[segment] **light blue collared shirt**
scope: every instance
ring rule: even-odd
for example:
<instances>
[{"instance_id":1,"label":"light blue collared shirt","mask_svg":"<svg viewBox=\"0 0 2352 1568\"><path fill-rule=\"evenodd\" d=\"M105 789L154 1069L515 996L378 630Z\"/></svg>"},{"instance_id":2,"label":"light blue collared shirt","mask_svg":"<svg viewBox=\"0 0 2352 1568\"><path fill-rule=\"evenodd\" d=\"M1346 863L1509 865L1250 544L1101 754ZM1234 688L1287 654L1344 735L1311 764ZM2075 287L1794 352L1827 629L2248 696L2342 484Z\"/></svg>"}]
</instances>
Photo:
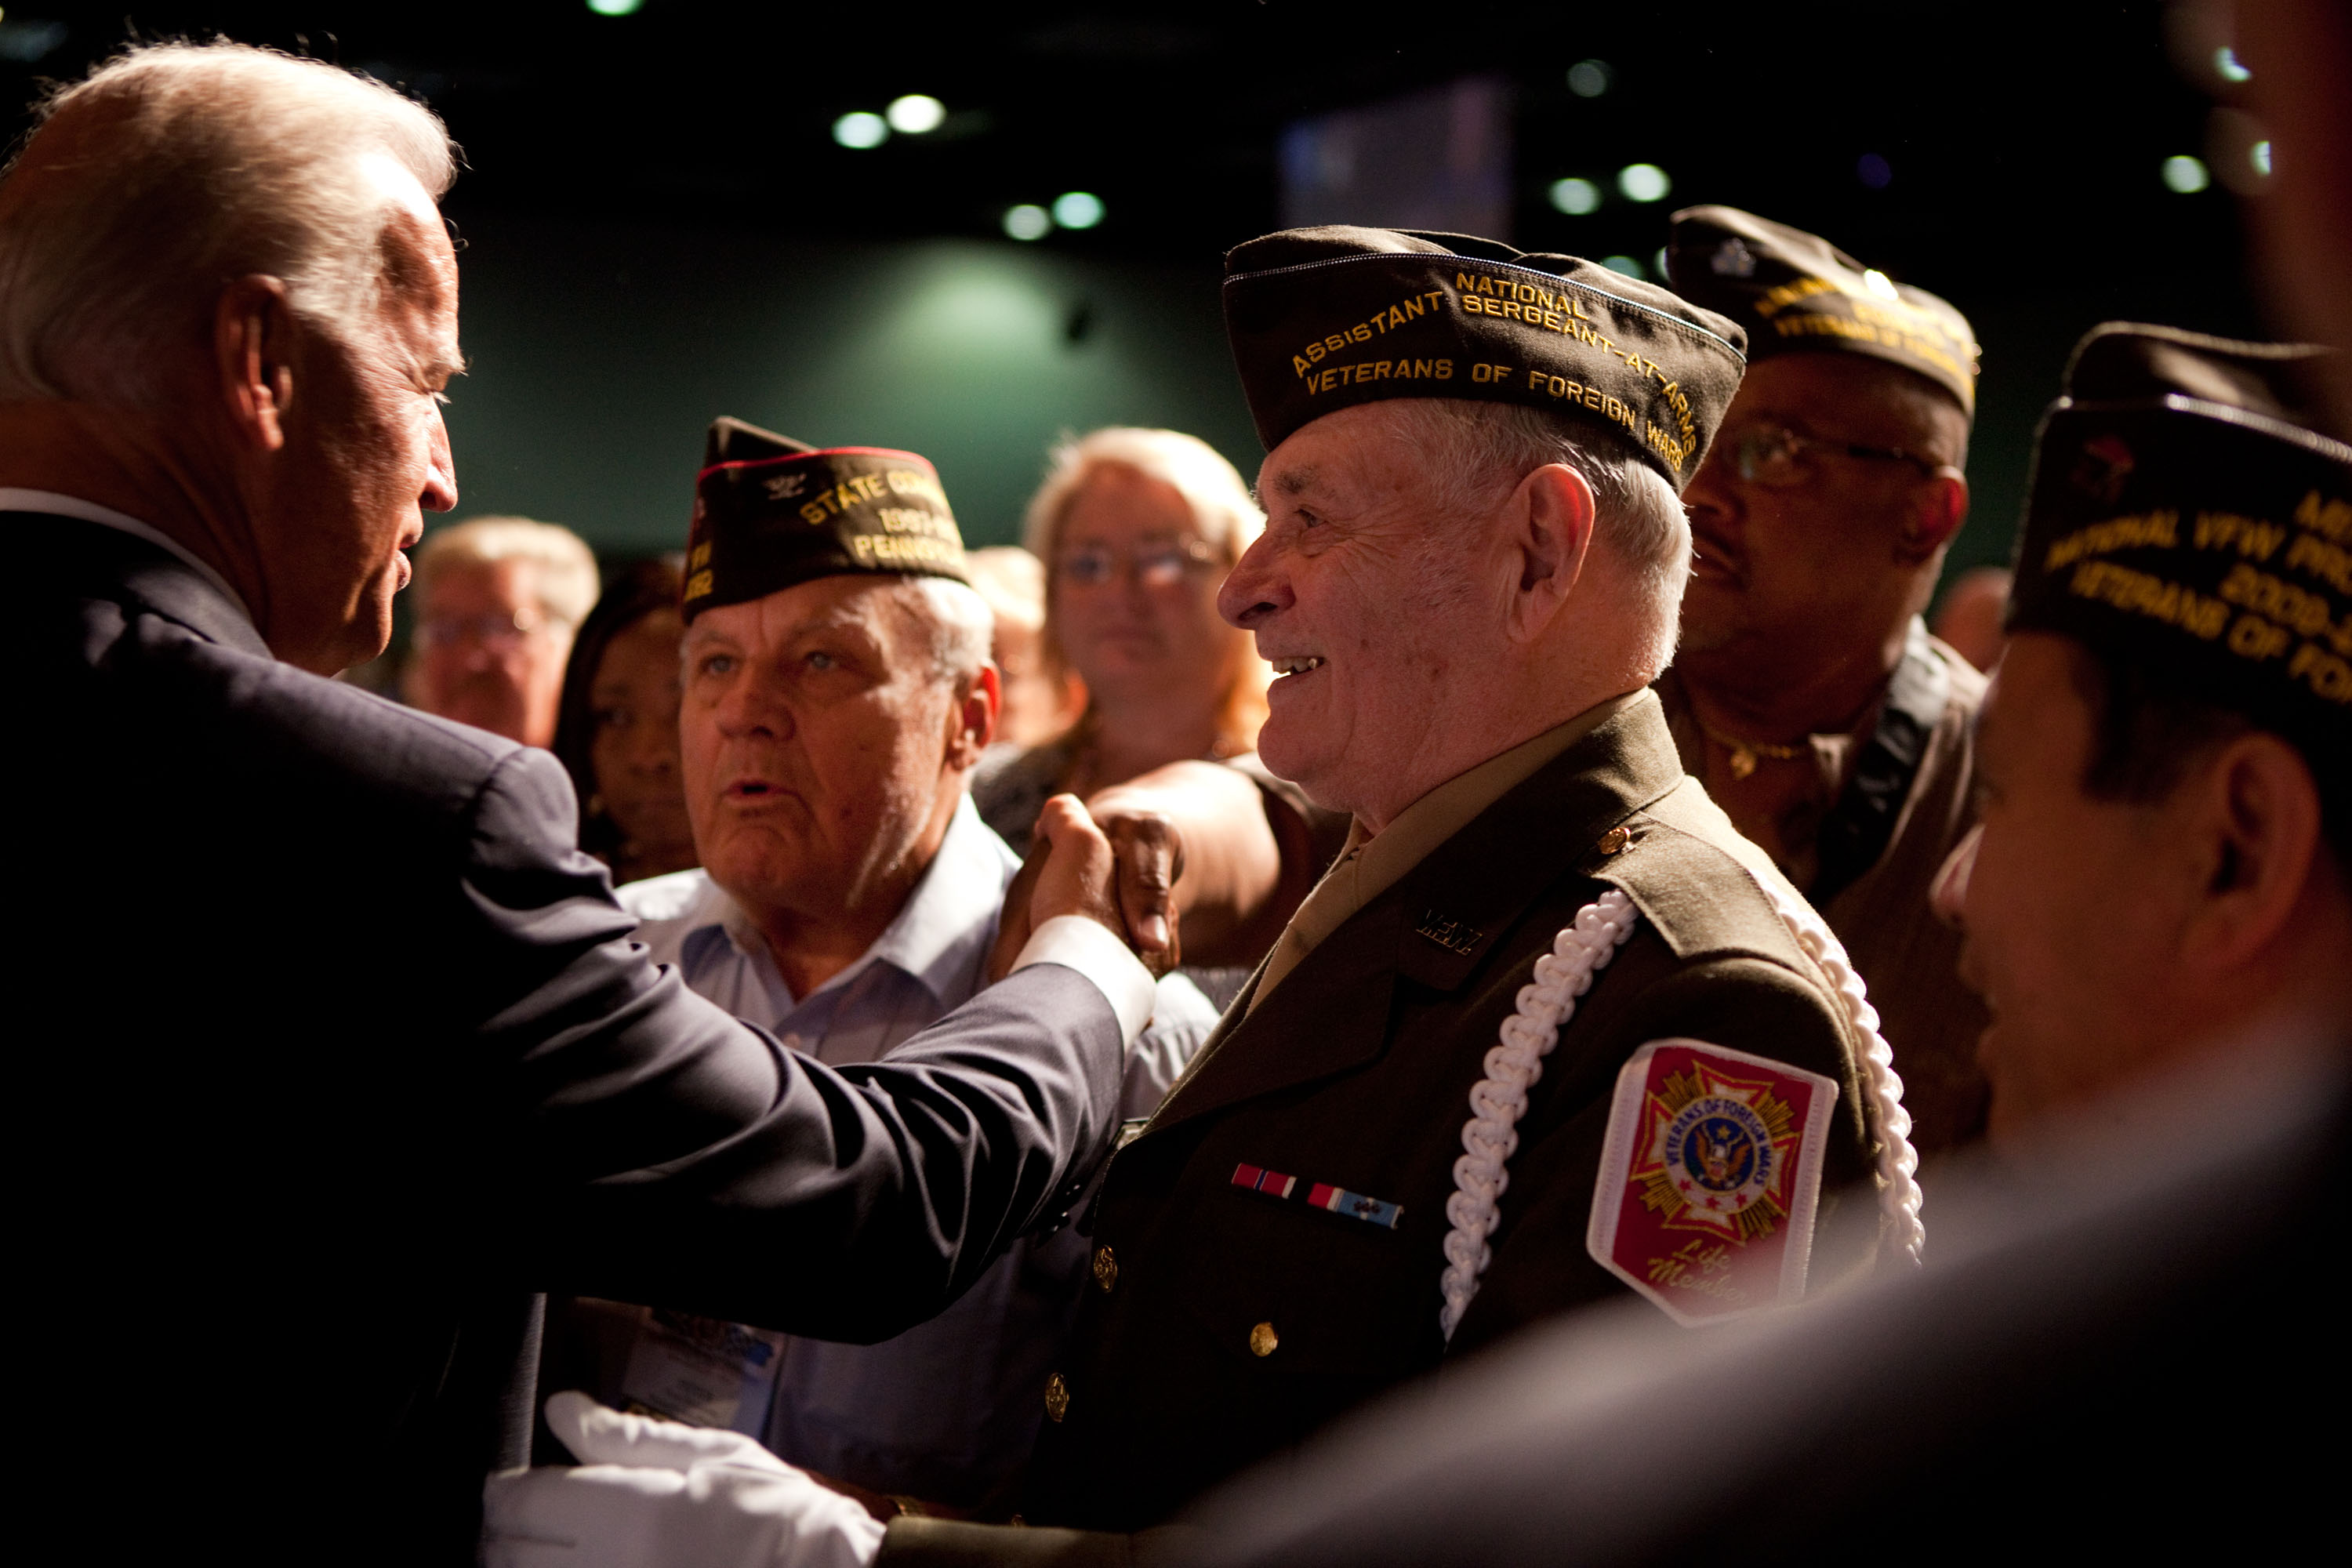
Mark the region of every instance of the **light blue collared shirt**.
<instances>
[{"instance_id":1,"label":"light blue collared shirt","mask_svg":"<svg viewBox=\"0 0 2352 1568\"><path fill-rule=\"evenodd\" d=\"M1020 863L1000 838L982 823L968 796L961 801L936 855L898 913L866 953L803 999L793 996L764 938L733 900L698 868L630 884L618 891L622 903L642 921L636 939L647 944L655 960L676 965L689 987L738 1016L769 1026L787 1045L835 1067L872 1061L974 994L984 984L986 962L997 934L1003 897Z\"/></svg>"},{"instance_id":2,"label":"light blue collared shirt","mask_svg":"<svg viewBox=\"0 0 2352 1568\"><path fill-rule=\"evenodd\" d=\"M752 1411L737 1419L787 1460L876 1490L974 1506L1018 1470L1034 1446L1045 1381L1066 1341L1088 1259L1084 1239L1069 1229L1017 1243L940 1317L876 1346L788 1339L763 1430ZM620 901L642 921L637 937L699 994L831 1066L876 1060L982 989L1005 892L1020 863L966 799L961 801L939 851L896 918L860 959L801 999L791 994L763 938L733 900L698 869L635 883L619 889ZM1173 975L1158 984L1153 1023L1129 1049L1120 1116L1149 1116L1216 1020L1215 1009L1191 982Z\"/></svg>"}]
</instances>

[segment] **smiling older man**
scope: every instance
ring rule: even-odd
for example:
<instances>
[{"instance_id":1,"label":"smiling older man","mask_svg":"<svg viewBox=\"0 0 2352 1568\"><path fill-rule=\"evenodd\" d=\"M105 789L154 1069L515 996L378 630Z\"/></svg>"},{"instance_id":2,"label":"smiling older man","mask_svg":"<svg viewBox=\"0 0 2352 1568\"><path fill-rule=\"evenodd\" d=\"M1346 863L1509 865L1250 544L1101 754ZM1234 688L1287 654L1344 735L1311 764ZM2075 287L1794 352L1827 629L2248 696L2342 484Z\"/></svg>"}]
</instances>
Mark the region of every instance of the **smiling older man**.
<instances>
[{"instance_id":1,"label":"smiling older man","mask_svg":"<svg viewBox=\"0 0 2352 1568\"><path fill-rule=\"evenodd\" d=\"M2341 1463L2329 1443L2247 1440L2294 1429L2344 1382L2331 1353L2281 1353L2315 1272L2300 1268L2339 1212L2352 1045L2352 900L2344 836L2352 799L2352 447L2317 428L2322 351L2110 322L2083 341L2041 436L2017 562L2011 647L1982 710L1983 816L1937 895L1967 929L1967 969L1994 1009L1986 1053L2000 1178L1957 1166L1927 1268L1687 1348L1639 1321L1601 1314L1529 1341L1244 1482L1193 1520L1208 1536L1200 1568L1654 1563L1696 1559L1769 1523L1776 1561L1843 1560L1930 1519L1940 1561L1993 1561L2027 1540L2051 1558L2179 1556L2183 1541L2263 1559L2297 1554L2309 1522L2280 1500L2326 1495Z\"/></svg>"},{"instance_id":2,"label":"smiling older man","mask_svg":"<svg viewBox=\"0 0 2352 1568\"><path fill-rule=\"evenodd\" d=\"M1337 226L1272 235L1228 256L1227 325L1267 455L1258 481L1270 521L1223 588L1221 608L1281 670L1261 743L1267 765L1355 820L1349 845L1151 1121L1115 1154L1087 1223L1095 1250L1071 1353L1040 1390L1045 1419L1016 1530L921 1518L894 1519L879 1551L890 1561L1028 1561L1126 1550L1044 1525L1122 1532L1157 1524L1210 1486L1383 1391L1566 1310L1637 1291L1678 1322L1696 1325L1800 1298L1814 1277L1848 1276L1879 1256L1916 1257L1920 1237L1904 1118L1860 986L1820 920L1683 773L1651 682L1669 654L1689 542L1674 488L1700 458L1741 372L1738 326L1589 263L1464 239ZM762 1510L719 1474L737 1461L577 1412L604 1458L691 1472L662 1493L726 1505L677 1510L678 1540L755 1561L845 1563L797 1546L791 1505ZM569 1555L499 1547L494 1564L690 1560L681 1551L635 1554L582 1537Z\"/></svg>"}]
</instances>

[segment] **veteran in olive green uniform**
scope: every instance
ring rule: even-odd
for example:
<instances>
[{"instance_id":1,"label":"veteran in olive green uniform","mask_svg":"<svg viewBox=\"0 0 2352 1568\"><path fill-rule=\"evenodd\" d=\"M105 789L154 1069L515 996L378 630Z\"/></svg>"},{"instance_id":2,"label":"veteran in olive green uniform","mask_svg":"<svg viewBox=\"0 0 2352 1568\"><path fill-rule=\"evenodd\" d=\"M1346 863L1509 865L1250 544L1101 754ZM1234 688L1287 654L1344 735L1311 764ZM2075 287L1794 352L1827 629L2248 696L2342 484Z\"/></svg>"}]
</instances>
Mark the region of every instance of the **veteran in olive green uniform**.
<instances>
[{"instance_id":1,"label":"veteran in olive green uniform","mask_svg":"<svg viewBox=\"0 0 2352 1568\"><path fill-rule=\"evenodd\" d=\"M1820 1076L1823 1115L1805 1148L1822 1196L1760 1229L1813 1249L1813 1279L1846 1274L1918 1236L1902 1110L1869 1066L1864 1016L1793 932L1820 921L1683 771L1652 681L1669 655L1689 539L1675 490L1699 460L1742 370L1738 326L1589 263L1460 239L1331 227L1268 236L1228 257L1227 325L1268 457L1258 481L1271 521L1223 587L1220 606L1276 668L1260 754L1272 770L1355 820L1349 844L1159 1113L1115 1154L1087 1220L1095 1261L1071 1355L1041 1392L1049 1416L1021 1507L1028 1525L1124 1532L1159 1524L1214 1482L1295 1443L1360 1402L1541 1319L1625 1290L1587 1237L1626 1184L1604 1173L1622 1068L1650 1041L1696 1041ZM1596 970L1523 1097L1496 1065L1505 1027L1562 931L1615 889L1625 923L1586 952ZM1125 1550L1073 1534L899 1519L885 1539L884 1560L1008 1561ZM1668 1309L1700 1306L1709 1276L1659 1260L1636 1287ZM1475 1089L1506 1175L1483 1186L1461 1171ZM1716 1295L1761 1302L1750 1281Z\"/></svg>"}]
</instances>

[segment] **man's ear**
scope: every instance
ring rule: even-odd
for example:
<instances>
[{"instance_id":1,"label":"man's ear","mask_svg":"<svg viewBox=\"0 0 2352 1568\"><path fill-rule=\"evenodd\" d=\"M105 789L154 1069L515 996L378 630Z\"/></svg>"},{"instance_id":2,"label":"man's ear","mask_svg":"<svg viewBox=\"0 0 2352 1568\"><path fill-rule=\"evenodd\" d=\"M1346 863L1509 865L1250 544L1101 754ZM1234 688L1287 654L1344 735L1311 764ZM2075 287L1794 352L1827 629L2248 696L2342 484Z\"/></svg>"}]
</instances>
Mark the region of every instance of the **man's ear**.
<instances>
[{"instance_id":1,"label":"man's ear","mask_svg":"<svg viewBox=\"0 0 2352 1568\"><path fill-rule=\"evenodd\" d=\"M274 453L285 445L285 417L294 394L292 362L299 326L291 310L284 283L275 277L257 274L237 278L224 287L215 303L215 342L217 389L233 426L251 449Z\"/></svg>"},{"instance_id":2,"label":"man's ear","mask_svg":"<svg viewBox=\"0 0 2352 1568\"><path fill-rule=\"evenodd\" d=\"M2237 970L2261 953L2292 920L2325 845L2318 786L2302 755L2278 735L2258 731L2237 736L2218 748L2214 760L2182 786L2197 790L2190 827L2206 848L2205 889L2183 943L2188 962L2219 974Z\"/></svg>"},{"instance_id":3,"label":"man's ear","mask_svg":"<svg viewBox=\"0 0 2352 1568\"><path fill-rule=\"evenodd\" d=\"M1516 641L1530 641L1541 634L1566 602L1579 582L1594 531L1597 509L1592 490L1582 475L1564 465L1551 463L1528 473L1507 502L1507 563L1517 575L1507 614L1507 629Z\"/></svg>"},{"instance_id":4,"label":"man's ear","mask_svg":"<svg viewBox=\"0 0 2352 1568\"><path fill-rule=\"evenodd\" d=\"M1002 689L1000 674L993 663L983 664L951 710L950 721L953 725L945 759L949 766L961 772L974 766L993 739L1001 706Z\"/></svg>"},{"instance_id":5,"label":"man's ear","mask_svg":"<svg viewBox=\"0 0 2352 1568\"><path fill-rule=\"evenodd\" d=\"M1936 555L1958 534L1968 515L1970 491L1961 470L1947 466L1915 487L1909 511L1895 551L1898 562L1908 566L1921 563Z\"/></svg>"}]
</instances>

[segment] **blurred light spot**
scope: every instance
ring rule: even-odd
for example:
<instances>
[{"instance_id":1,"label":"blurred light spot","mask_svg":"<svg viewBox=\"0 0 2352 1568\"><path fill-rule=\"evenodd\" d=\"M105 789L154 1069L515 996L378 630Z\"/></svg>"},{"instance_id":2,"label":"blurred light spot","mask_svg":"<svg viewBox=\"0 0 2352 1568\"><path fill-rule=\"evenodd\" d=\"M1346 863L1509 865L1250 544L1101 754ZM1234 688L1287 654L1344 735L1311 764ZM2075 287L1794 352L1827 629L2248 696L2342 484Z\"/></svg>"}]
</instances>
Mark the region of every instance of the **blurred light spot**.
<instances>
[{"instance_id":1,"label":"blurred light spot","mask_svg":"<svg viewBox=\"0 0 2352 1568\"><path fill-rule=\"evenodd\" d=\"M1105 206L1101 200L1091 193L1076 191L1063 194L1054 203L1051 216L1055 222L1066 228L1084 229L1093 227L1101 222L1105 215Z\"/></svg>"},{"instance_id":2,"label":"blurred light spot","mask_svg":"<svg viewBox=\"0 0 2352 1568\"><path fill-rule=\"evenodd\" d=\"M2181 154L2167 158L2162 166L2162 181L2169 190L2179 194L2194 194L2205 190L2210 183L2210 175L2203 161L2194 156Z\"/></svg>"},{"instance_id":3,"label":"blurred light spot","mask_svg":"<svg viewBox=\"0 0 2352 1568\"><path fill-rule=\"evenodd\" d=\"M1664 198L1671 190L1671 180L1663 169L1652 163L1638 163L1625 167L1620 172L1617 182L1620 192L1630 200L1641 203L1651 203Z\"/></svg>"},{"instance_id":4,"label":"blurred light spot","mask_svg":"<svg viewBox=\"0 0 2352 1568\"><path fill-rule=\"evenodd\" d=\"M1580 178L1570 177L1555 181L1549 188L1549 202L1559 211L1572 216L1584 216L1595 211L1601 205L1602 194L1599 186L1591 181Z\"/></svg>"},{"instance_id":5,"label":"blurred light spot","mask_svg":"<svg viewBox=\"0 0 2352 1568\"><path fill-rule=\"evenodd\" d=\"M889 127L882 116L866 111L856 111L841 116L834 124L832 133L836 143L847 148L865 150L878 146L888 138Z\"/></svg>"},{"instance_id":6,"label":"blurred light spot","mask_svg":"<svg viewBox=\"0 0 2352 1568\"><path fill-rule=\"evenodd\" d=\"M1596 58L1584 60L1571 67L1567 73L1567 84L1571 91L1580 98L1591 99L1601 97L1609 90L1613 79L1613 69L1605 62Z\"/></svg>"},{"instance_id":7,"label":"blurred light spot","mask_svg":"<svg viewBox=\"0 0 2352 1568\"><path fill-rule=\"evenodd\" d=\"M1654 277L1662 281L1669 279L1670 276L1668 265L1668 248L1662 246L1654 254L1652 262L1652 268Z\"/></svg>"},{"instance_id":8,"label":"blurred light spot","mask_svg":"<svg viewBox=\"0 0 2352 1568\"><path fill-rule=\"evenodd\" d=\"M2249 152L2249 163L2255 174L2262 176L2267 176L2273 173L2272 142L2266 139L2254 142Z\"/></svg>"},{"instance_id":9,"label":"blurred light spot","mask_svg":"<svg viewBox=\"0 0 2352 1568\"><path fill-rule=\"evenodd\" d=\"M1643 277L1643 264L1633 257L1623 255L1613 255L1603 258L1603 266L1622 275L1637 279Z\"/></svg>"},{"instance_id":10,"label":"blurred light spot","mask_svg":"<svg viewBox=\"0 0 2352 1568\"><path fill-rule=\"evenodd\" d=\"M33 63L42 58L65 42L68 32L66 24L55 20L28 19L0 20L0 58L21 63Z\"/></svg>"},{"instance_id":11,"label":"blurred light spot","mask_svg":"<svg viewBox=\"0 0 2352 1568\"><path fill-rule=\"evenodd\" d=\"M1002 220L1004 233L1010 237L1022 241L1035 241L1050 232L1054 226L1054 220L1045 208L1032 204L1024 204L1008 208Z\"/></svg>"},{"instance_id":12,"label":"blurred light spot","mask_svg":"<svg viewBox=\"0 0 2352 1568\"><path fill-rule=\"evenodd\" d=\"M1899 300L1899 294L1893 281L1884 272L1874 268L1868 268L1864 273L1864 284L1872 292L1888 300Z\"/></svg>"},{"instance_id":13,"label":"blurred light spot","mask_svg":"<svg viewBox=\"0 0 2352 1568\"><path fill-rule=\"evenodd\" d=\"M1866 187L1874 190L1884 189L1892 182L1893 173L1890 163L1883 156L1874 152L1862 155L1856 165L1857 179Z\"/></svg>"},{"instance_id":14,"label":"blurred light spot","mask_svg":"<svg viewBox=\"0 0 2352 1568\"><path fill-rule=\"evenodd\" d=\"M622 16L635 14L642 8L645 0L587 0L588 7L594 14L606 16Z\"/></svg>"},{"instance_id":15,"label":"blurred light spot","mask_svg":"<svg viewBox=\"0 0 2352 1568\"><path fill-rule=\"evenodd\" d=\"M905 134L922 134L937 129L946 117L945 106L936 98L921 94L909 94L898 98L888 105L884 116L890 129Z\"/></svg>"},{"instance_id":16,"label":"blurred light spot","mask_svg":"<svg viewBox=\"0 0 2352 1568\"><path fill-rule=\"evenodd\" d=\"M2242 83L2251 79L2252 72L2240 62L2231 47L2222 46L2216 49L2214 55L2214 68L2222 80L2231 83Z\"/></svg>"}]
</instances>

